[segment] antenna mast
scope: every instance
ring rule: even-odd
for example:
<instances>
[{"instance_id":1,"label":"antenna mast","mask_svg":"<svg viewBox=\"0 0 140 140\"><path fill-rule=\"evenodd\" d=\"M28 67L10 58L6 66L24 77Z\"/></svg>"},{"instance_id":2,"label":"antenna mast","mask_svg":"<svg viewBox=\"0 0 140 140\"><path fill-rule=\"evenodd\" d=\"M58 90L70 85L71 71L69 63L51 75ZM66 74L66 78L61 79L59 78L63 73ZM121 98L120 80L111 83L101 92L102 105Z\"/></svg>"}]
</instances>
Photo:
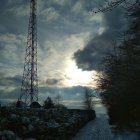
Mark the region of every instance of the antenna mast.
<instances>
[{"instance_id":1,"label":"antenna mast","mask_svg":"<svg viewBox=\"0 0 140 140\"><path fill-rule=\"evenodd\" d=\"M28 30L27 43L25 57L24 69L22 81L20 97L19 96L19 101L22 101L28 105L32 104L34 102L38 102L38 88L37 71L37 0L30 0L30 12L29 25Z\"/></svg>"}]
</instances>

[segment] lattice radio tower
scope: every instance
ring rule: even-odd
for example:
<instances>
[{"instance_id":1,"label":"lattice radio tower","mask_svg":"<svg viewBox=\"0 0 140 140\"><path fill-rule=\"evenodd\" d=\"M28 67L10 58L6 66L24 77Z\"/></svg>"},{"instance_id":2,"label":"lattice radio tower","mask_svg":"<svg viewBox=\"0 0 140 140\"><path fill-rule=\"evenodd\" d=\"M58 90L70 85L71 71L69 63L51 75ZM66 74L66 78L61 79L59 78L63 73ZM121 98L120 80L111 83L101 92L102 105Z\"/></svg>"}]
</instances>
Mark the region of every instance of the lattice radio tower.
<instances>
[{"instance_id":1,"label":"lattice radio tower","mask_svg":"<svg viewBox=\"0 0 140 140\"><path fill-rule=\"evenodd\" d=\"M38 102L38 88L37 71L37 0L30 0L30 12L29 25L28 30L27 43L25 57L24 69L22 82L21 89L20 97L19 97L18 101L22 101L23 102L27 104L25 105L29 105L33 103L34 102Z\"/></svg>"}]
</instances>

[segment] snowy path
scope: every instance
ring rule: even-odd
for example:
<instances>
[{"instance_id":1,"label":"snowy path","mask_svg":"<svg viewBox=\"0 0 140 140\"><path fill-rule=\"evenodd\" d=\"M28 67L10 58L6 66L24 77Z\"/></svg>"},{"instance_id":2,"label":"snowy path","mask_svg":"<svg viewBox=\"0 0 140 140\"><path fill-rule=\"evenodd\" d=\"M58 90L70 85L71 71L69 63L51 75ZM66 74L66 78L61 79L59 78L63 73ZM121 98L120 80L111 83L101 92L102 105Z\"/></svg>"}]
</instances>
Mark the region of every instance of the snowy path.
<instances>
[{"instance_id":1,"label":"snowy path","mask_svg":"<svg viewBox=\"0 0 140 140\"><path fill-rule=\"evenodd\" d=\"M107 119L106 115L99 115L101 116L96 116L98 117L94 120L86 124L73 139L72 137L72 140L138 140L135 134L134 134L130 132L124 132L121 134L120 134L113 136L112 131L111 133L111 129L108 123L108 119Z\"/></svg>"},{"instance_id":2,"label":"snowy path","mask_svg":"<svg viewBox=\"0 0 140 140\"><path fill-rule=\"evenodd\" d=\"M94 120L86 124L79 132L72 140L113 140L113 137L109 126L108 123L107 117L104 116L106 115L101 115L99 116Z\"/></svg>"}]
</instances>

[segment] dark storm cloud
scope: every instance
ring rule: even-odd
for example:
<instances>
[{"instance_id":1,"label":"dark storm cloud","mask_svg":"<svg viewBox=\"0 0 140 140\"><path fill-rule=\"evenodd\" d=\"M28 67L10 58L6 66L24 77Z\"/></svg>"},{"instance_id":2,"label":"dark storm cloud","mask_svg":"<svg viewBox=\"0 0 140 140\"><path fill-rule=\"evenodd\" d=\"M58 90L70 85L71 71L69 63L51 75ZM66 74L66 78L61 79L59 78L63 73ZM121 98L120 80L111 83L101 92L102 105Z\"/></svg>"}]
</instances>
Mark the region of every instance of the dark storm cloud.
<instances>
[{"instance_id":1,"label":"dark storm cloud","mask_svg":"<svg viewBox=\"0 0 140 140\"><path fill-rule=\"evenodd\" d=\"M113 41L119 41L118 38L119 35L120 37L120 33L124 32L126 30L127 26L127 24L126 17L125 17L123 9L117 8L116 9L110 12L106 13L103 14L103 22L102 24L104 29L103 33L100 34L91 39L87 44L83 50L78 50L74 55L74 59L76 60L78 67L79 67L85 70L100 70L101 68L101 63L106 53L112 50L112 45Z\"/></svg>"}]
</instances>

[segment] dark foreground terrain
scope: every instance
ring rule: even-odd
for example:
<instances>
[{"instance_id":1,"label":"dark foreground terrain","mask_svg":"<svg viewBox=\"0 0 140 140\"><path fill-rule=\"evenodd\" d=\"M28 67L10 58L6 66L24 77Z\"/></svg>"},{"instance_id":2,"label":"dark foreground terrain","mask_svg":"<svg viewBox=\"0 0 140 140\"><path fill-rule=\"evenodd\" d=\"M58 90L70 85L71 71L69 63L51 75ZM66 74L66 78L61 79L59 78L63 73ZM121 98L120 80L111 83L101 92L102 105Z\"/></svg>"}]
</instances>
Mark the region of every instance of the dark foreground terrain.
<instances>
[{"instance_id":1,"label":"dark foreground terrain","mask_svg":"<svg viewBox=\"0 0 140 140\"><path fill-rule=\"evenodd\" d=\"M49 109L33 109L29 108L24 109L20 108L1 107L0 110L0 139L7 140L13 140L30 139L30 138L38 140L68 140L76 134L79 130L84 125L88 122L96 117L94 111L81 110L75 109L55 109L57 108Z\"/></svg>"}]
</instances>

